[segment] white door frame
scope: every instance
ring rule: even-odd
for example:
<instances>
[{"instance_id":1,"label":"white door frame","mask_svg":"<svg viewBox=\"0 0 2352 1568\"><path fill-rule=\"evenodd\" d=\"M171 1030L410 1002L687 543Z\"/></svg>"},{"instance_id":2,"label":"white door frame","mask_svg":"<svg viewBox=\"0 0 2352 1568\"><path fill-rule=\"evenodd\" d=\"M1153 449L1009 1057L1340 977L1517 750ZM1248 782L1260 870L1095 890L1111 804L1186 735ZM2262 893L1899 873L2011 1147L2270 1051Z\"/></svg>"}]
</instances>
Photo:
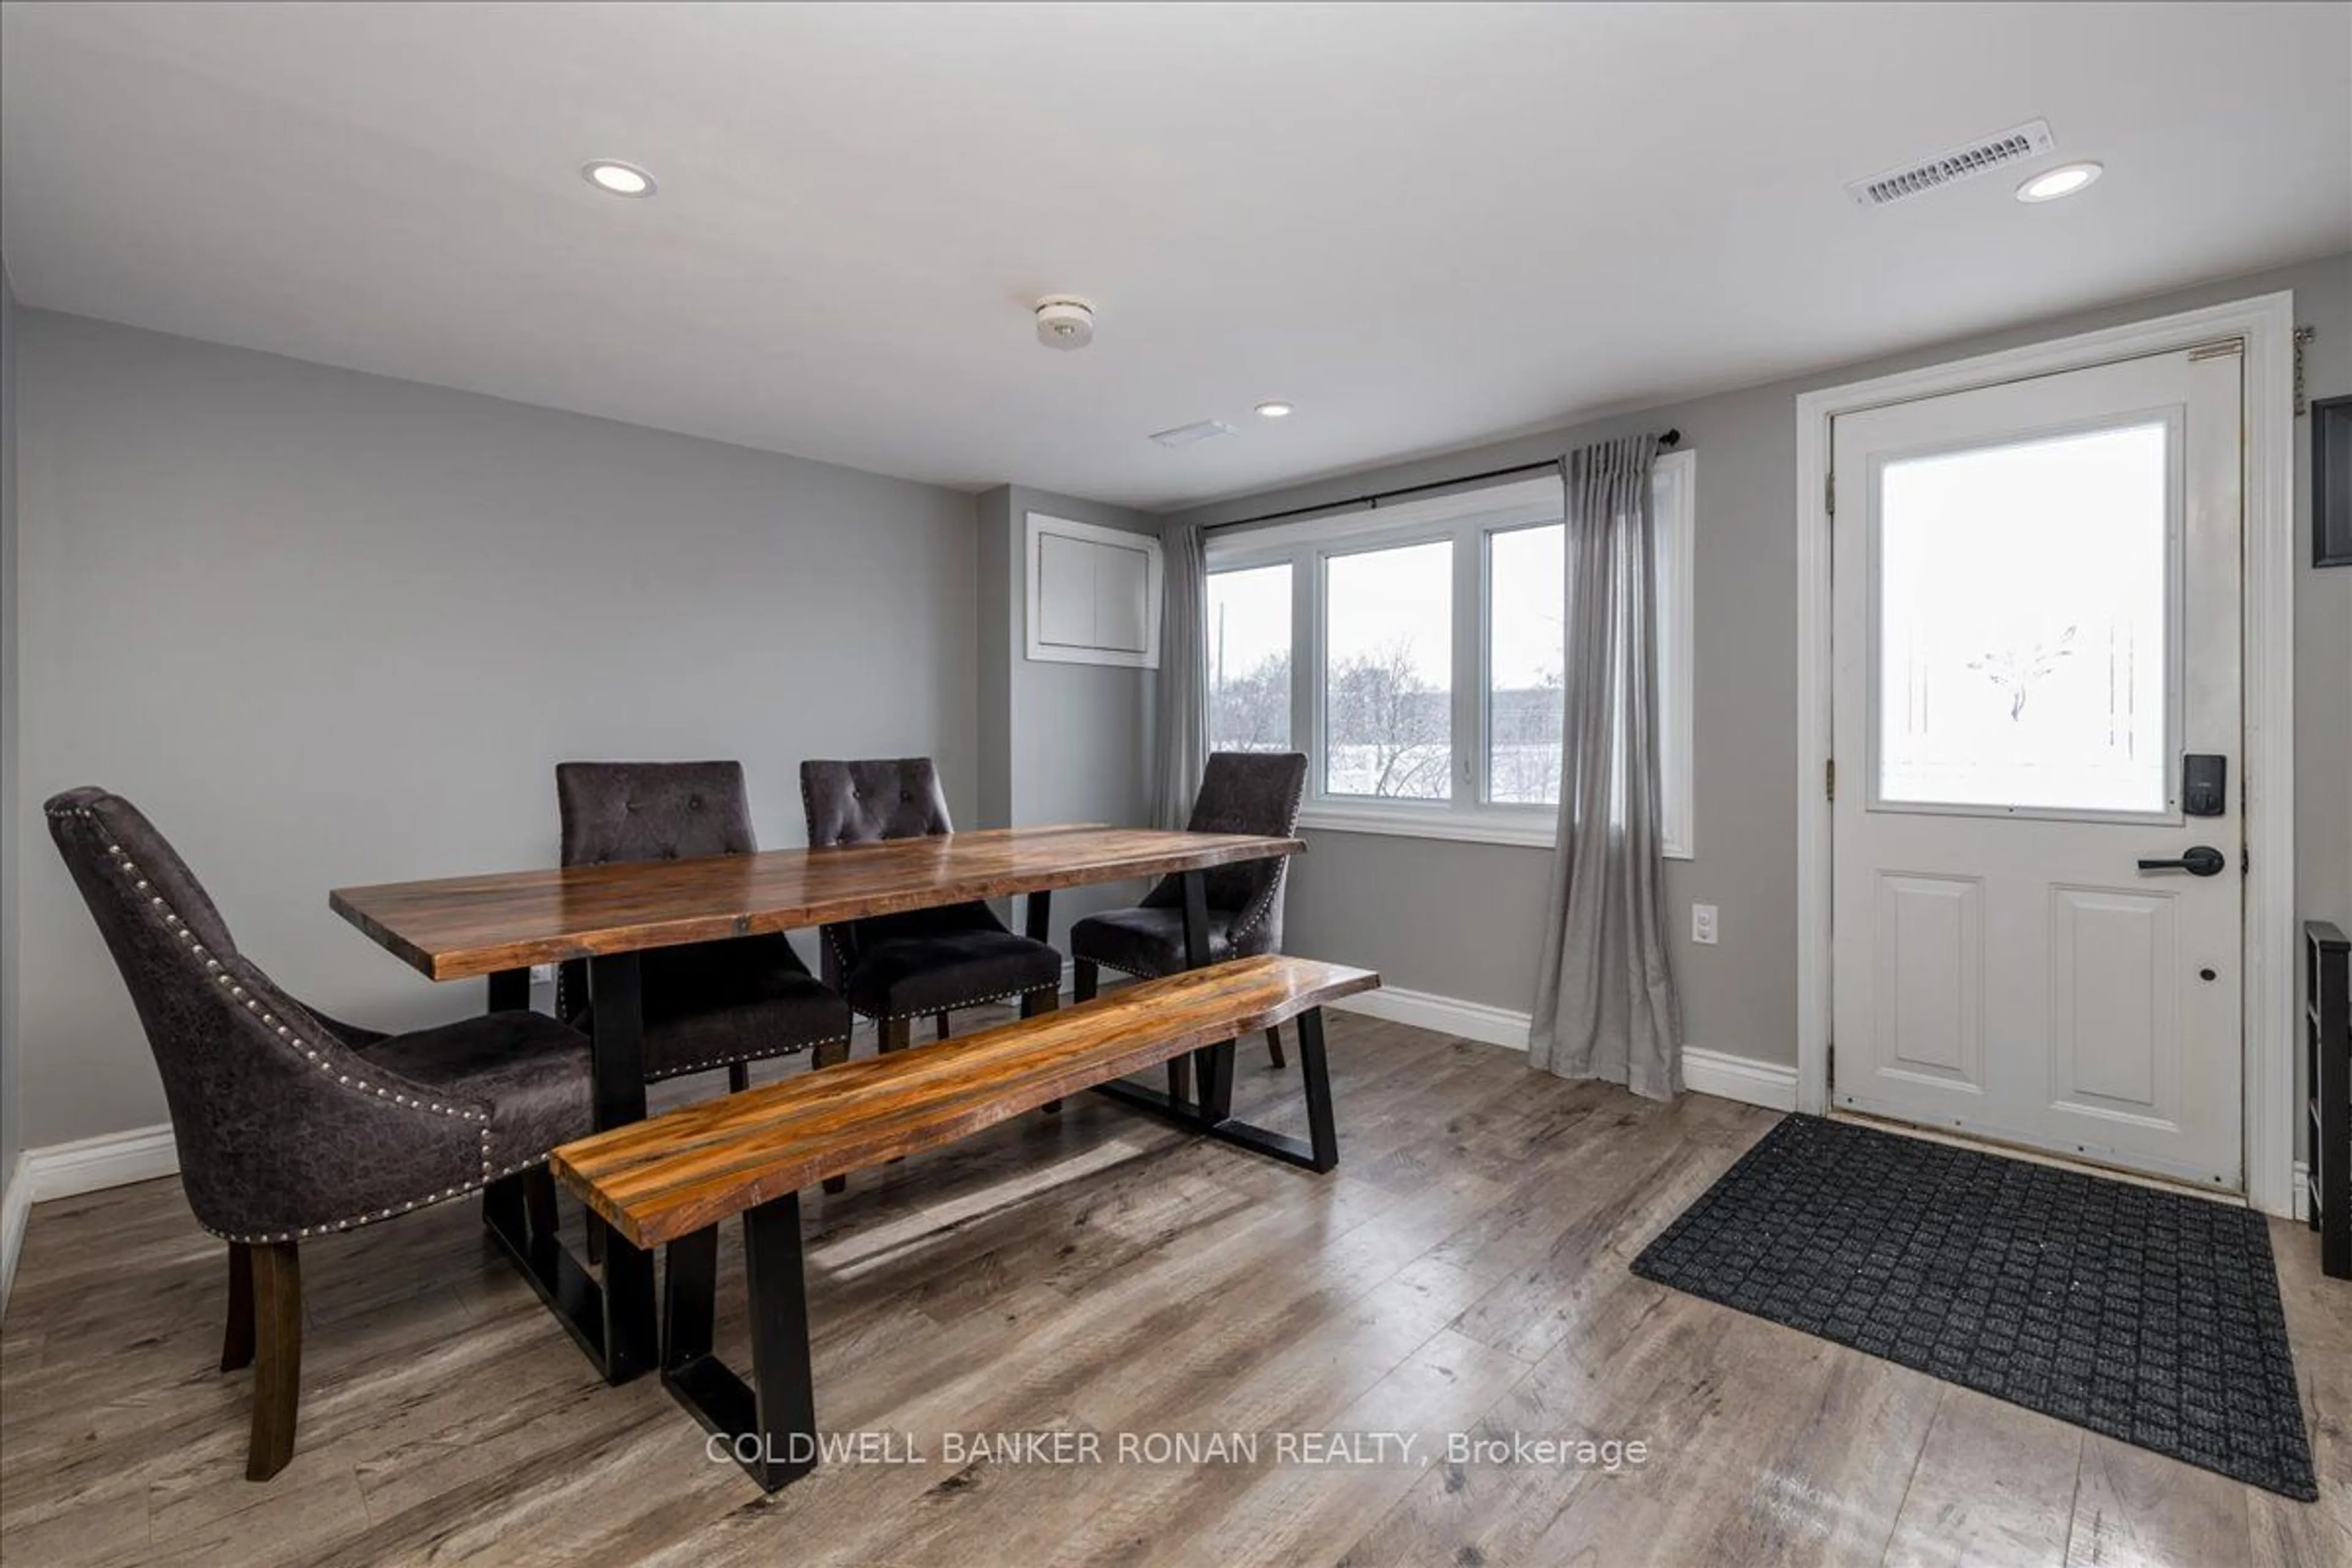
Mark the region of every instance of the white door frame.
<instances>
[{"instance_id":1,"label":"white door frame","mask_svg":"<svg viewBox=\"0 0 2352 1568\"><path fill-rule=\"evenodd\" d=\"M1832 416L1895 403L2238 338L2243 344L2245 384L2244 761L2241 769L2250 871L2245 880L2243 1115L2247 1201L2258 1210L2291 1214L2299 979L2294 925L2293 598L2295 550L2293 498L2293 295L2283 292L1811 392L1798 396L1799 692L1798 1110L1827 1114L1832 999L1832 815L1825 784L1832 738L1832 557L1828 498Z\"/></svg>"}]
</instances>

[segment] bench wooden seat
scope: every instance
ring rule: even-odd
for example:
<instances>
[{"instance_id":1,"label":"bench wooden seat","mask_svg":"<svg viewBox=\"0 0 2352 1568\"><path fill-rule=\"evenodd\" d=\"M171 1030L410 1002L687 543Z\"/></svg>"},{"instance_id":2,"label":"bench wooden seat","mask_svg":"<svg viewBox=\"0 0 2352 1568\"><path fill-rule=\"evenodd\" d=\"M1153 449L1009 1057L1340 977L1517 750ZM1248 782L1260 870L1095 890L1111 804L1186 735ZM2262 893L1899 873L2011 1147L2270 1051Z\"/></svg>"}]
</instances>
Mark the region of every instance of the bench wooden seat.
<instances>
[{"instance_id":1,"label":"bench wooden seat","mask_svg":"<svg viewBox=\"0 0 2352 1568\"><path fill-rule=\"evenodd\" d=\"M1284 955L1264 955L1182 972L1051 1013L701 1102L558 1147L550 1159L555 1176L634 1246L668 1246L661 1360L666 1384L770 1490L813 1468L814 1439L797 1194L822 1181L955 1142L995 1123L1092 1087L1193 1131L1322 1173L1337 1164L1337 1144L1319 1013L1325 1004L1379 985L1374 973ZM1302 1140L1236 1121L1229 1115L1234 1038L1296 1020L1310 1136ZM711 1348L718 1223L743 1215L755 1361L751 1386L717 1362ZM1115 1080L1192 1054L1201 1089L1197 1105Z\"/></svg>"}]
</instances>

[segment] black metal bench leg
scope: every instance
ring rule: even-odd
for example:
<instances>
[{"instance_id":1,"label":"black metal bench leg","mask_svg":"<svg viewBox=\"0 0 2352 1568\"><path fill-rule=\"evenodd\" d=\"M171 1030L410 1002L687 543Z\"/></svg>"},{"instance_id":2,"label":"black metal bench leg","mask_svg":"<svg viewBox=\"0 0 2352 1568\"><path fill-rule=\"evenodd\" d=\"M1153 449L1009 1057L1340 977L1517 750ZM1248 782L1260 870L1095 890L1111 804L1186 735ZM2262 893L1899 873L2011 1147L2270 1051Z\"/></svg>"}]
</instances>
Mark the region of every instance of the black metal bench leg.
<instances>
[{"instance_id":1,"label":"black metal bench leg","mask_svg":"<svg viewBox=\"0 0 2352 1568\"><path fill-rule=\"evenodd\" d=\"M752 1386L757 1423L762 1440L764 1473L753 1471L761 1485L772 1491L814 1468L816 1456L813 1378L798 1194L787 1194L745 1212L744 1227L753 1354Z\"/></svg>"},{"instance_id":2,"label":"black metal bench leg","mask_svg":"<svg viewBox=\"0 0 2352 1568\"><path fill-rule=\"evenodd\" d=\"M715 1329L715 1294L718 1230L709 1226L669 1244L666 1251L663 1310L661 1365L666 1380L712 1352Z\"/></svg>"},{"instance_id":3,"label":"black metal bench leg","mask_svg":"<svg viewBox=\"0 0 2352 1568\"><path fill-rule=\"evenodd\" d=\"M818 1457L798 1195L789 1194L745 1211L743 1220L752 1351L752 1373L748 1384L712 1352L718 1227L709 1226L672 1242L667 1248L662 1376L665 1386L765 1490L772 1491L813 1469Z\"/></svg>"},{"instance_id":4,"label":"black metal bench leg","mask_svg":"<svg viewBox=\"0 0 2352 1568\"><path fill-rule=\"evenodd\" d=\"M1320 1173L1335 1169L1339 1159L1334 1110L1329 1084L1321 1008L1310 1008L1297 1018L1300 1069L1307 1100L1309 1127L1310 1168Z\"/></svg>"}]
</instances>

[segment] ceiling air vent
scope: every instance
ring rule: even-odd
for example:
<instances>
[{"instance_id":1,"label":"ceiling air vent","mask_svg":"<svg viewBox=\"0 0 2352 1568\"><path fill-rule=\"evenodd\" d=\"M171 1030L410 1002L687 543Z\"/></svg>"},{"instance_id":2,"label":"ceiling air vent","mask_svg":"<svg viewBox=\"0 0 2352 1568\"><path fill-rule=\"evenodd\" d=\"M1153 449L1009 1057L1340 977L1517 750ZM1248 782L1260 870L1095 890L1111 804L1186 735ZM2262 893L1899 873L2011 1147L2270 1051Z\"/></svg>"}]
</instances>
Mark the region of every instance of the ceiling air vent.
<instances>
[{"instance_id":1,"label":"ceiling air vent","mask_svg":"<svg viewBox=\"0 0 2352 1568\"><path fill-rule=\"evenodd\" d=\"M1168 447L1181 447L1234 434L1234 426L1220 420L1210 419L1154 433L1149 438Z\"/></svg>"},{"instance_id":2,"label":"ceiling air vent","mask_svg":"<svg viewBox=\"0 0 2352 1568\"><path fill-rule=\"evenodd\" d=\"M1846 190L1857 205L1866 208L1883 207L2050 152L2054 144L2046 121L2035 120L1969 144L1847 184Z\"/></svg>"}]
</instances>

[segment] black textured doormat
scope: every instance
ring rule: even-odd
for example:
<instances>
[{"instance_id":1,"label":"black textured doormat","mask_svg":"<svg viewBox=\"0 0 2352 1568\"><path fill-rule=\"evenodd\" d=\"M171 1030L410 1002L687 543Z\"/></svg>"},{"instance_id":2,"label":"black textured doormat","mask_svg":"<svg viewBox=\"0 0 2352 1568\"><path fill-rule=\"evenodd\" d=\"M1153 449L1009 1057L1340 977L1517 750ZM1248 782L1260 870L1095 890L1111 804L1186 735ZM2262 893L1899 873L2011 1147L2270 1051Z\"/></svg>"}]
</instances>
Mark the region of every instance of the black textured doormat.
<instances>
[{"instance_id":1,"label":"black textured doormat","mask_svg":"<svg viewBox=\"0 0 2352 1568\"><path fill-rule=\"evenodd\" d=\"M2315 1500L2316 1487L2265 1221L2252 1210L1810 1116L1787 1117L1633 1260L1635 1274L2294 1499Z\"/></svg>"}]
</instances>

